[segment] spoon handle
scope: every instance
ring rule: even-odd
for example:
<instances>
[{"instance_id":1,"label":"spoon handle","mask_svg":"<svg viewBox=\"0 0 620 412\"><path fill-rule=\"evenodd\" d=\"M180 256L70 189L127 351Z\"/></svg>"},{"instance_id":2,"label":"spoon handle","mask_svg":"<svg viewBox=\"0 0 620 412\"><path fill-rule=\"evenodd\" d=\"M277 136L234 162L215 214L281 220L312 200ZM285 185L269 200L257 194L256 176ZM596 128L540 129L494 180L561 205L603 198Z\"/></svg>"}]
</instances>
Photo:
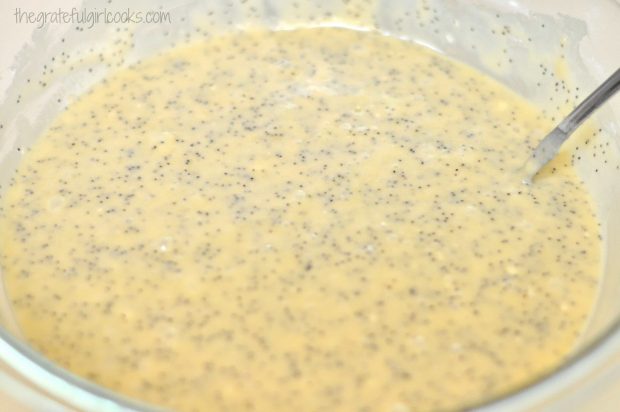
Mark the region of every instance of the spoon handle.
<instances>
[{"instance_id":1,"label":"spoon handle","mask_svg":"<svg viewBox=\"0 0 620 412\"><path fill-rule=\"evenodd\" d=\"M555 156L563 143L581 123L587 119L593 111L605 102L620 89L620 69L618 69L582 102L554 129L542 140L534 150L529 160L524 166L524 171L526 175L525 183L530 183L539 170Z\"/></svg>"},{"instance_id":2,"label":"spoon handle","mask_svg":"<svg viewBox=\"0 0 620 412\"><path fill-rule=\"evenodd\" d=\"M580 104L558 125L558 128L568 135L569 135L585 120L590 116L590 114L606 101L620 89L620 68L619 68Z\"/></svg>"}]
</instances>

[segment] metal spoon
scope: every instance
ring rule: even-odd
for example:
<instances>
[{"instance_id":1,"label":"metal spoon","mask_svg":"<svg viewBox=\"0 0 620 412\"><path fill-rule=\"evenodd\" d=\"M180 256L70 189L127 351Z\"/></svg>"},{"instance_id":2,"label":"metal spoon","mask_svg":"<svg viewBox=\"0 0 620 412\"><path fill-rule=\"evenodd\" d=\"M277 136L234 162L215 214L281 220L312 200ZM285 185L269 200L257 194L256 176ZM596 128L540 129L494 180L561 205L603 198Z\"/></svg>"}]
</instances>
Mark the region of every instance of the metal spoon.
<instances>
[{"instance_id":1,"label":"metal spoon","mask_svg":"<svg viewBox=\"0 0 620 412\"><path fill-rule=\"evenodd\" d=\"M554 129L542 140L534 150L530 158L524 167L527 175L525 183L530 183L543 166L555 157L564 141L577 129L580 124L588 118L590 114L617 92L620 88L620 69L618 69L602 84L581 103Z\"/></svg>"}]
</instances>

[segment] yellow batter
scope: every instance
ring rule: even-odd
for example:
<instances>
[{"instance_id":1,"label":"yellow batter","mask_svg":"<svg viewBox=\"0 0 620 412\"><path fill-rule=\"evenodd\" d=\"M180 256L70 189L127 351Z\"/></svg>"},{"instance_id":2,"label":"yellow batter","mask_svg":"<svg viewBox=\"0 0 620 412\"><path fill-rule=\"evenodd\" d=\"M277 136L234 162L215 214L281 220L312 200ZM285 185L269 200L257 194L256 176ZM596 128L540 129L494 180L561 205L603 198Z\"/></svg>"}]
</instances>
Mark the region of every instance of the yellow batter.
<instances>
[{"instance_id":1,"label":"yellow batter","mask_svg":"<svg viewBox=\"0 0 620 412\"><path fill-rule=\"evenodd\" d=\"M325 28L290 31L237 33L174 49L121 71L96 86L62 113L23 161L12 186L3 197L0 230L1 263L8 292L25 338L48 357L78 374L124 394L181 411L404 412L456 408L503 393L555 367L567 357L593 306L599 273L600 242L590 200L571 168L558 159L534 186L524 186L516 170L526 161L527 151L551 126L535 109L491 79L419 46L373 33Z\"/></svg>"}]
</instances>

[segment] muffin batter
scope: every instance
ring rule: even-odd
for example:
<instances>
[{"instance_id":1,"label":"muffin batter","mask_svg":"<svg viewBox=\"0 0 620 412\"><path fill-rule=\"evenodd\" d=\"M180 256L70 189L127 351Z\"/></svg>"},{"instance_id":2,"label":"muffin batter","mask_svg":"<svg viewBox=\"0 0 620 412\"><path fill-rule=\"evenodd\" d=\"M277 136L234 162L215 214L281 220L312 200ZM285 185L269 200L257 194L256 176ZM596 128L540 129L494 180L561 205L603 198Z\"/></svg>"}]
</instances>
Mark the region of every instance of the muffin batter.
<instances>
[{"instance_id":1,"label":"muffin batter","mask_svg":"<svg viewBox=\"0 0 620 412\"><path fill-rule=\"evenodd\" d=\"M181 411L421 411L461 407L510 390L557 366L569 354L592 309L599 275L600 245L597 223L588 197L565 158L553 162L534 186L523 186L518 170L532 146L551 126L534 108L489 78L424 48L374 33L329 28L237 33L176 48L123 70L93 88L64 111L23 160L12 185L3 197L0 225L1 259L7 290L25 339L47 356L75 373L130 396Z\"/></svg>"}]
</instances>

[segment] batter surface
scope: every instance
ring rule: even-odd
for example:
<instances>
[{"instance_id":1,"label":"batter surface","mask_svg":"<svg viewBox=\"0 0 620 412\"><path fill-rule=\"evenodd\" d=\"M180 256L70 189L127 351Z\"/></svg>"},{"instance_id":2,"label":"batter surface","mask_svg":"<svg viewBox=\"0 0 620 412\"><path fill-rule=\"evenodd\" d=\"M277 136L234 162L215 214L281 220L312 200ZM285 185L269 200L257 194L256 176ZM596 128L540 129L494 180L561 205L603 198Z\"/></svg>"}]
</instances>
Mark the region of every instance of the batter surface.
<instances>
[{"instance_id":1,"label":"batter surface","mask_svg":"<svg viewBox=\"0 0 620 412\"><path fill-rule=\"evenodd\" d=\"M568 356L592 309L599 275L600 240L589 197L565 159L556 160L534 186L524 186L517 171L527 158L527 151L551 126L534 108L489 78L424 48L374 33L324 28L290 31L236 33L177 48L123 70L94 87L63 112L23 160L12 185L3 197L0 224L0 262L16 317L27 341L54 361L76 373L121 393L181 411L376 411L399 412L455 408L509 391L556 366Z\"/></svg>"}]
</instances>

